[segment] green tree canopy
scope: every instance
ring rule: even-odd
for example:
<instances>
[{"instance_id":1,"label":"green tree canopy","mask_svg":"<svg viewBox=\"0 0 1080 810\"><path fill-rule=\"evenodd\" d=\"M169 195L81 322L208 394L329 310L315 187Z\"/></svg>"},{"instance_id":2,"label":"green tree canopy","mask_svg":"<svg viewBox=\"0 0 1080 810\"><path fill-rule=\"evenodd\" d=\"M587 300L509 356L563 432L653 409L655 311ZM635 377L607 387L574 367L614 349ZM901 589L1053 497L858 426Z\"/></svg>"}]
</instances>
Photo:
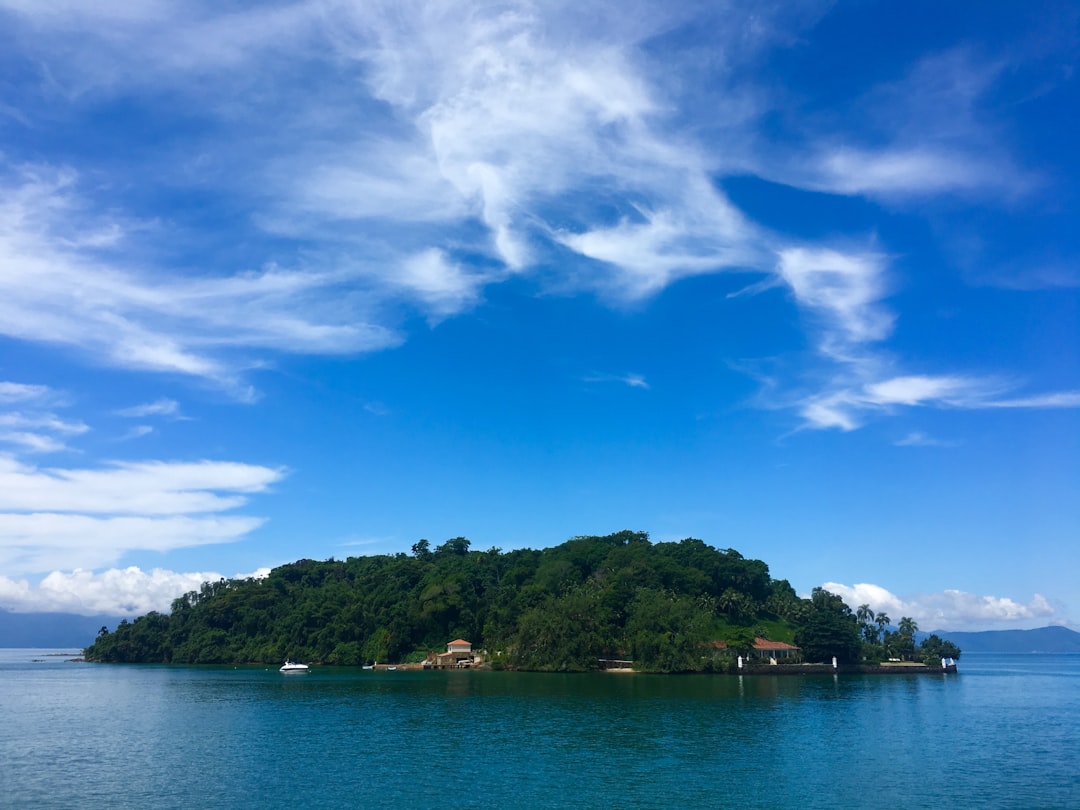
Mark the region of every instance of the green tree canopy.
<instances>
[{"instance_id":1,"label":"green tree canopy","mask_svg":"<svg viewBox=\"0 0 1080 810\"><path fill-rule=\"evenodd\" d=\"M856 618L848 607L839 596L818 587L812 591L811 603L812 607L808 620L795 634L795 642L802 650L805 660L813 662L826 662L835 656L840 663L848 664L857 662L861 654L861 646Z\"/></svg>"},{"instance_id":2,"label":"green tree canopy","mask_svg":"<svg viewBox=\"0 0 1080 810\"><path fill-rule=\"evenodd\" d=\"M451 538L433 549L428 540L418 540L407 553L322 561L302 560L274 569L264 579L218 580L175 599L169 615L152 613L100 634L85 651L89 660L127 662L220 663L273 663L287 658L347 666L374 661L400 661L443 649L450 638L466 638L478 649L502 650L509 665L532 669L575 670L596 668L599 658L633 656L641 668L653 671L691 671L703 668L713 642L732 629L767 624L791 639L795 626L823 609L797 597L787 581L772 581L767 565L730 549L717 549L696 538L653 544L644 532L625 531L601 537L579 536L553 548L475 551L466 537Z\"/></svg>"}]
</instances>

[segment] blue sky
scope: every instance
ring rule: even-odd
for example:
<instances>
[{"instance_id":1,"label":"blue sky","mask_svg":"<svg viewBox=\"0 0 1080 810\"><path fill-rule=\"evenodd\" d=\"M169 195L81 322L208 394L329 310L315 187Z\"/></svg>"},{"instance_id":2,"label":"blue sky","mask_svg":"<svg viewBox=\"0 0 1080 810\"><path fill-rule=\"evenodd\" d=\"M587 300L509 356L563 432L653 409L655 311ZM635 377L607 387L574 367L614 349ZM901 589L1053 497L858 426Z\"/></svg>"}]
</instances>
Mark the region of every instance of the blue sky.
<instances>
[{"instance_id":1,"label":"blue sky","mask_svg":"<svg viewBox=\"0 0 1080 810\"><path fill-rule=\"evenodd\" d=\"M793 3L421 3L0 0L0 608L91 613L158 610L206 577L245 575L292 560L407 551L416 540L468 536L476 548L550 547L574 535L644 529L657 541L691 536L762 559L803 593L820 584L928 629L982 629L1080 623L1080 321L1078 12L1067 4Z\"/></svg>"}]
</instances>

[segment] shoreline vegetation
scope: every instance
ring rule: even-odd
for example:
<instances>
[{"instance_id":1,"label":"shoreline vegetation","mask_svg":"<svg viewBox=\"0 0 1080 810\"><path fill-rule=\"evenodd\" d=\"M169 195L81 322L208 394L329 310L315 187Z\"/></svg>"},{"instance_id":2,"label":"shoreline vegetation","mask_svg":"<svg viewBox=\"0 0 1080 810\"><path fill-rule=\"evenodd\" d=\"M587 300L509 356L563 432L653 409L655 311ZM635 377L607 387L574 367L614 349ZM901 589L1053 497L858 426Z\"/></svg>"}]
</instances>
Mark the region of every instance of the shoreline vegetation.
<instances>
[{"instance_id":1,"label":"shoreline vegetation","mask_svg":"<svg viewBox=\"0 0 1080 810\"><path fill-rule=\"evenodd\" d=\"M83 652L87 661L110 663L273 664L288 658L317 665L357 666L396 661L399 668L420 668L452 639L466 639L482 654L484 669L577 672L600 670L602 659L632 660L631 671L661 673L800 674L864 671L941 672L941 659L958 659L961 650L934 635L915 645L916 623L904 616L894 632L889 617L862 606L854 612L837 596L819 588L808 598L800 598L787 580L773 580L765 563L693 538L652 544L645 532L622 531L611 535L576 537L552 548L475 551L465 537L454 538L434 547L425 539L412 545L412 554L381 555L324 561L302 560L274 569L266 578L210 582L174 601L168 614L153 612L102 631Z\"/></svg>"}]
</instances>

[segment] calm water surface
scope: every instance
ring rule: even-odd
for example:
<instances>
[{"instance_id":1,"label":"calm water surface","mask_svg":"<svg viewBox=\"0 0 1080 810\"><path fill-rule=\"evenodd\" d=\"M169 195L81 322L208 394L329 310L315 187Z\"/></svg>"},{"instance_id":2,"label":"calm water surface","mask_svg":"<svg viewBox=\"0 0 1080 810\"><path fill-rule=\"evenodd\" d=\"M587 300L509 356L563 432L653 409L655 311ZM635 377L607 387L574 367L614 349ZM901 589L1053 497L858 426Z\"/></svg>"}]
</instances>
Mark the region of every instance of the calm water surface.
<instances>
[{"instance_id":1,"label":"calm water surface","mask_svg":"<svg viewBox=\"0 0 1080 810\"><path fill-rule=\"evenodd\" d=\"M377 804L428 807L531 807L1080 808L1080 655L965 655L959 675L773 677L513 674L486 672L373 672L324 668L285 677L274 669L97 665L75 663L39 650L0 650L0 807L190 808L194 807L343 808Z\"/></svg>"}]
</instances>

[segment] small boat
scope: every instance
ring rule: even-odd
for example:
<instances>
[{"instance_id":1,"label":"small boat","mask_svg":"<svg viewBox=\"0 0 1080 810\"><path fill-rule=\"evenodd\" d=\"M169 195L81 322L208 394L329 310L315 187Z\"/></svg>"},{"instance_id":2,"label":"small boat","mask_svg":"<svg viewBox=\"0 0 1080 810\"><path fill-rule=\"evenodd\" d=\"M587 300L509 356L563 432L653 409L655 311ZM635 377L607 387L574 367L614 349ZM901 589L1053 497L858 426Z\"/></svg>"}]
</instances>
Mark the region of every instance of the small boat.
<instances>
[{"instance_id":1,"label":"small boat","mask_svg":"<svg viewBox=\"0 0 1080 810\"><path fill-rule=\"evenodd\" d=\"M374 670L374 665L363 665L362 668L364 670Z\"/></svg>"},{"instance_id":2,"label":"small boat","mask_svg":"<svg viewBox=\"0 0 1080 810\"><path fill-rule=\"evenodd\" d=\"M385 667L386 671L394 671L398 670L396 666L389 666Z\"/></svg>"},{"instance_id":3,"label":"small boat","mask_svg":"<svg viewBox=\"0 0 1080 810\"><path fill-rule=\"evenodd\" d=\"M294 662L290 660L286 660L286 661L279 671L283 673L305 673L309 671L309 666L306 664Z\"/></svg>"}]
</instances>

